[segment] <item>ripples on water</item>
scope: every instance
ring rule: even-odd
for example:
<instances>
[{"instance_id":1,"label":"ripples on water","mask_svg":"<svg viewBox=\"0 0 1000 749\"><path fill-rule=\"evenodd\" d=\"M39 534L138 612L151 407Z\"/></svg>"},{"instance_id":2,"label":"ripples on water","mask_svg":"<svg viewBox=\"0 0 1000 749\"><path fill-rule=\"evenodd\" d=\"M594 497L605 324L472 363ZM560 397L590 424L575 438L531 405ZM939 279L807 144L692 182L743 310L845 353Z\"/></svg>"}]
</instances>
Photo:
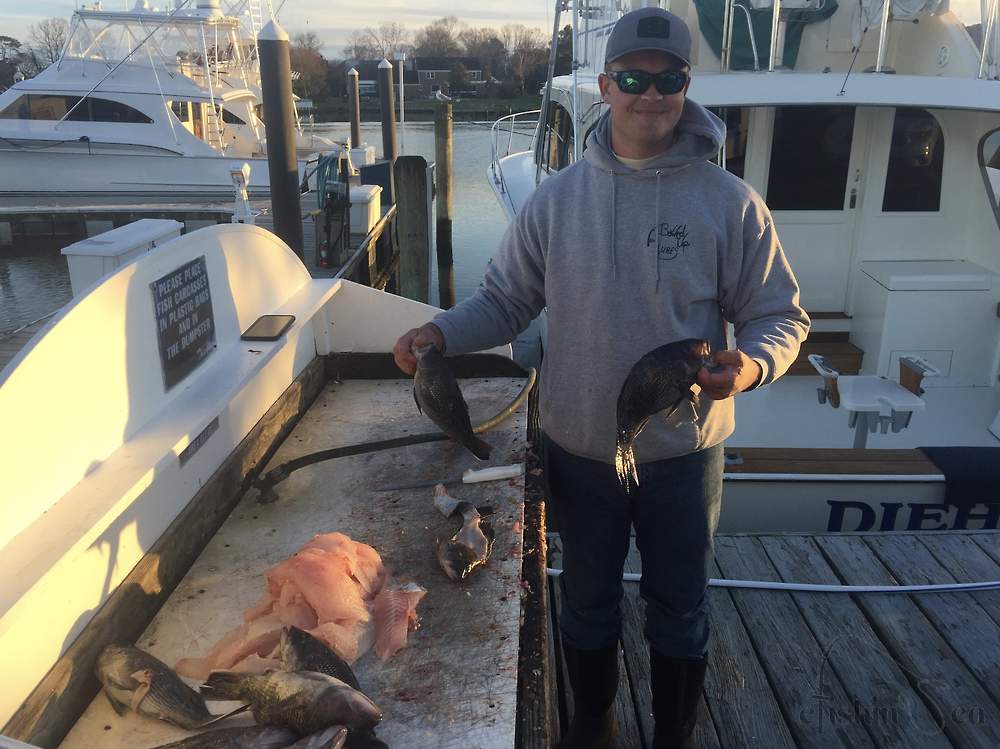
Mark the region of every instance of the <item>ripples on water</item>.
<instances>
[{"instance_id":1,"label":"ripples on water","mask_svg":"<svg viewBox=\"0 0 1000 749\"><path fill-rule=\"evenodd\" d=\"M490 124L456 123L454 127L454 190L453 248L456 300L461 300L475 291L506 227L507 221L487 181L487 170L491 155ZM46 315L71 300L71 293L67 263L49 239L44 246L26 246L0 251L0 336ZM434 133L432 123L407 123L397 139L399 154L422 155L430 162L434 160ZM345 139L350 132L347 122L315 126L316 132L337 139ZM381 153L381 129L377 123L362 124L362 136ZM432 272L432 304L437 304L437 276L435 263ZM529 142L527 137L515 135L514 144L526 148Z\"/></svg>"}]
</instances>

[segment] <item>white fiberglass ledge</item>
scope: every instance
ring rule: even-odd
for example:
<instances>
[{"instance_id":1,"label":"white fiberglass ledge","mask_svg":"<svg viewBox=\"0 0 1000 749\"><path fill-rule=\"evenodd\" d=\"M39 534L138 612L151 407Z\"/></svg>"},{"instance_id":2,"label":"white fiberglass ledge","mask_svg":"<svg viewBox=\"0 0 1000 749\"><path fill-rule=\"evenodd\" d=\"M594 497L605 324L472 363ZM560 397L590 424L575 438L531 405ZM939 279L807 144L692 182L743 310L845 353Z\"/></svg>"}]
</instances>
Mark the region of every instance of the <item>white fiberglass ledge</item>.
<instances>
[{"instance_id":1,"label":"white fiberglass ledge","mask_svg":"<svg viewBox=\"0 0 1000 749\"><path fill-rule=\"evenodd\" d=\"M965 109L981 111L1000 111L1000 82L985 79L855 72L848 76L843 72L819 73L802 73L786 71L768 72L699 73L692 78L689 97L705 106L769 106L803 104L854 105Z\"/></svg>"}]
</instances>

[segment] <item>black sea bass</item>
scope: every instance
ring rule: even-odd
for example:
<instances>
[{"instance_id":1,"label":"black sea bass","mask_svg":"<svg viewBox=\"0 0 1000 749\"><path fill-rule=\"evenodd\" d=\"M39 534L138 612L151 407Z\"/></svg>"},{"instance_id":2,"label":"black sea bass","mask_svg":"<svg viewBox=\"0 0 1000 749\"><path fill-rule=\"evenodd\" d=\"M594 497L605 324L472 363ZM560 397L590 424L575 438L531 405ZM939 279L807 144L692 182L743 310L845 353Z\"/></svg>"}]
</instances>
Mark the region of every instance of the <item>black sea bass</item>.
<instances>
[{"instance_id":1,"label":"black sea bass","mask_svg":"<svg viewBox=\"0 0 1000 749\"><path fill-rule=\"evenodd\" d=\"M615 459L616 473L627 491L632 481L638 486L638 478L633 450L633 442L645 426L651 416L662 411L664 418L668 418L685 398L693 399L692 385L700 368L711 366L710 345L706 340L688 339L660 346L647 353L633 365L624 382L617 401L617 443Z\"/></svg>"},{"instance_id":2,"label":"black sea bass","mask_svg":"<svg viewBox=\"0 0 1000 749\"><path fill-rule=\"evenodd\" d=\"M418 409L427 416L453 440L466 448L481 460L488 460L492 447L473 433L468 408L453 372L443 356L436 346L430 345L419 348L414 351L417 361L417 366L414 378L414 395Z\"/></svg>"}]
</instances>

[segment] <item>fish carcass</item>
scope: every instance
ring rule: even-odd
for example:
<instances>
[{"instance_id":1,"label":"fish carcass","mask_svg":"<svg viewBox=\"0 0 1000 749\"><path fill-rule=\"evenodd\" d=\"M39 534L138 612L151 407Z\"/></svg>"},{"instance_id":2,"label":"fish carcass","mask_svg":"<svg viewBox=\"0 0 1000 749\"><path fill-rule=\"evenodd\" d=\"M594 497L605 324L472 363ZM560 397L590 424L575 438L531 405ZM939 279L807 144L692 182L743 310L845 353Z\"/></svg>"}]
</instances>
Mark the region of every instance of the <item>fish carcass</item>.
<instances>
[{"instance_id":1,"label":"fish carcass","mask_svg":"<svg viewBox=\"0 0 1000 749\"><path fill-rule=\"evenodd\" d=\"M336 724L355 729L371 729L382 719L381 710L367 696L338 679L318 672L300 672L270 671L262 675L217 671L211 674L202 688L202 695L214 700L239 700L249 703L255 719L259 724L284 726L304 735L318 732Z\"/></svg>"},{"instance_id":2,"label":"fish carcass","mask_svg":"<svg viewBox=\"0 0 1000 749\"><path fill-rule=\"evenodd\" d=\"M448 541L437 543L437 558L441 567L450 579L457 581L463 580L477 568L485 563L491 551L494 537L488 525L485 532L482 526L480 514L472 503L460 500L455 509L463 516L463 524L458 532Z\"/></svg>"}]
</instances>

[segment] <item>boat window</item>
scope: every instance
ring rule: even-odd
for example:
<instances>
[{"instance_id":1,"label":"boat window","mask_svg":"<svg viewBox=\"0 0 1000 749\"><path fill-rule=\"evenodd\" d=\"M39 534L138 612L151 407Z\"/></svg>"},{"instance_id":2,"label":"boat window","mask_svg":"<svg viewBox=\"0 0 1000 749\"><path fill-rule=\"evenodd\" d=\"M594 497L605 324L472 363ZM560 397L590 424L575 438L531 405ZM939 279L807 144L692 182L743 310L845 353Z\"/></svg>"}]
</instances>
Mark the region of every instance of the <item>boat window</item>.
<instances>
[{"instance_id":1,"label":"boat window","mask_svg":"<svg viewBox=\"0 0 1000 749\"><path fill-rule=\"evenodd\" d=\"M727 131L725 146L726 170L743 179L750 115L750 109L743 107L712 107L711 111L724 121Z\"/></svg>"},{"instance_id":2,"label":"boat window","mask_svg":"<svg viewBox=\"0 0 1000 749\"><path fill-rule=\"evenodd\" d=\"M227 109L223 107L222 110L222 118L224 123L236 125L244 125L247 123L238 116Z\"/></svg>"},{"instance_id":3,"label":"boat window","mask_svg":"<svg viewBox=\"0 0 1000 749\"><path fill-rule=\"evenodd\" d=\"M74 109L75 105L80 101L80 97L74 96L27 94L20 97L0 112L0 119L22 119L59 121L69 113L69 121L112 122L147 124L153 122L150 118L134 108L119 102L93 97L88 97Z\"/></svg>"},{"instance_id":4,"label":"boat window","mask_svg":"<svg viewBox=\"0 0 1000 749\"><path fill-rule=\"evenodd\" d=\"M550 172L558 171L569 165L572 160L573 146L572 119L570 113L563 107L555 102L550 102L541 155L543 160L543 166Z\"/></svg>"},{"instance_id":5,"label":"boat window","mask_svg":"<svg viewBox=\"0 0 1000 749\"><path fill-rule=\"evenodd\" d=\"M173 112L181 122L189 122L191 118L190 109L190 102L186 101L173 101L171 104L171 109Z\"/></svg>"},{"instance_id":6,"label":"boat window","mask_svg":"<svg viewBox=\"0 0 1000 749\"><path fill-rule=\"evenodd\" d=\"M897 211L939 211L945 143L939 123L930 113L923 109L898 108L895 115L882 210L886 212Z\"/></svg>"},{"instance_id":7,"label":"boat window","mask_svg":"<svg viewBox=\"0 0 1000 749\"><path fill-rule=\"evenodd\" d=\"M776 108L766 202L771 210L843 210L854 124L854 108L845 106L793 106Z\"/></svg>"},{"instance_id":8,"label":"boat window","mask_svg":"<svg viewBox=\"0 0 1000 749\"><path fill-rule=\"evenodd\" d=\"M1000 223L1000 128L987 134L980 142L979 159L988 195L999 225Z\"/></svg>"}]
</instances>

